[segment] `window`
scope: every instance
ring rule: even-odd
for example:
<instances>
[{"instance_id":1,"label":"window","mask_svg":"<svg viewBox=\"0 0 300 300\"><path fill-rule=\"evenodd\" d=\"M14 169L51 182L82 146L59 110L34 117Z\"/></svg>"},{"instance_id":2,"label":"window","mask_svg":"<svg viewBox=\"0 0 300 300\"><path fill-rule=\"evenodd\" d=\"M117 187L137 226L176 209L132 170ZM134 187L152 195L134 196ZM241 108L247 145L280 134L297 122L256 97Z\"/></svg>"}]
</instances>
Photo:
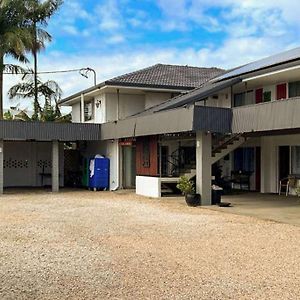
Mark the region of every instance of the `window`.
<instances>
[{"instance_id":1,"label":"window","mask_svg":"<svg viewBox=\"0 0 300 300\"><path fill-rule=\"evenodd\" d=\"M272 95L271 91L265 91L263 94L263 102L270 102L271 100L271 95Z\"/></svg>"},{"instance_id":2,"label":"window","mask_svg":"<svg viewBox=\"0 0 300 300\"><path fill-rule=\"evenodd\" d=\"M299 97L300 95L300 81L295 81L297 82L290 82L289 85L289 97L291 98L295 97Z\"/></svg>"},{"instance_id":3,"label":"window","mask_svg":"<svg viewBox=\"0 0 300 300\"><path fill-rule=\"evenodd\" d=\"M254 97L252 89L251 91L246 92L234 94L234 107L236 107L241 106L254 104Z\"/></svg>"},{"instance_id":4,"label":"window","mask_svg":"<svg viewBox=\"0 0 300 300\"><path fill-rule=\"evenodd\" d=\"M234 94L234 107L243 106L245 101L245 93L241 93L237 94Z\"/></svg>"},{"instance_id":5,"label":"window","mask_svg":"<svg viewBox=\"0 0 300 300\"><path fill-rule=\"evenodd\" d=\"M254 100L254 94L252 90L251 91L247 91L245 98L245 105L250 105L255 103Z\"/></svg>"},{"instance_id":6,"label":"window","mask_svg":"<svg viewBox=\"0 0 300 300\"><path fill-rule=\"evenodd\" d=\"M291 149L291 170L292 174L300 174L300 146L292 146Z\"/></svg>"},{"instance_id":7,"label":"window","mask_svg":"<svg viewBox=\"0 0 300 300\"><path fill-rule=\"evenodd\" d=\"M143 145L143 167L146 168L150 168L150 142L148 138L146 138L145 140L144 138Z\"/></svg>"},{"instance_id":8,"label":"window","mask_svg":"<svg viewBox=\"0 0 300 300\"><path fill-rule=\"evenodd\" d=\"M84 105L84 119L85 121L89 121L93 119L93 103L91 100L90 102L86 102Z\"/></svg>"},{"instance_id":9,"label":"window","mask_svg":"<svg viewBox=\"0 0 300 300\"><path fill-rule=\"evenodd\" d=\"M254 171L254 159L255 157L254 152L254 148L250 147L247 147L243 148L239 148L234 151L234 167L235 171L252 172Z\"/></svg>"}]
</instances>

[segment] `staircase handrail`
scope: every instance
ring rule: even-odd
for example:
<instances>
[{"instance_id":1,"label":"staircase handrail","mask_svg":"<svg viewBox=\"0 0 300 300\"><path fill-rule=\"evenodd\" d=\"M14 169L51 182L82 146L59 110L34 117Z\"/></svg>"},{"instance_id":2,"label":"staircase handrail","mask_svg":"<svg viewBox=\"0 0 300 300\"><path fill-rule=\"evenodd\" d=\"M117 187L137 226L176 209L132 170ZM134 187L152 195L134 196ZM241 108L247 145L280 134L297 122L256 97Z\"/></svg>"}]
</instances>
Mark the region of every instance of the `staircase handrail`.
<instances>
[{"instance_id":1,"label":"staircase handrail","mask_svg":"<svg viewBox=\"0 0 300 300\"><path fill-rule=\"evenodd\" d=\"M221 149L222 149L231 143L238 138L242 137L243 135L243 133L238 133L236 134L235 134L232 136L230 138L220 145L219 145L215 148L211 151L214 153Z\"/></svg>"}]
</instances>

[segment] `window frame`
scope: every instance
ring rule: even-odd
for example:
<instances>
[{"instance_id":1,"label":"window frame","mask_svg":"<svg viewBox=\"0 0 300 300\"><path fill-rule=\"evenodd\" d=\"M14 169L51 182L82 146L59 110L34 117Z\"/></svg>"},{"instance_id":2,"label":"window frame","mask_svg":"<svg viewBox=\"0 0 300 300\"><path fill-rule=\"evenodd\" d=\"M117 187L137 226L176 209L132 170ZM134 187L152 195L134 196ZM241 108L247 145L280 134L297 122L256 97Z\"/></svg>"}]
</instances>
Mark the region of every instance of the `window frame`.
<instances>
[{"instance_id":1,"label":"window frame","mask_svg":"<svg viewBox=\"0 0 300 300\"><path fill-rule=\"evenodd\" d=\"M84 102L84 120L85 122L92 121L94 118L94 102L95 101L92 100ZM88 109L90 105L91 110L89 113Z\"/></svg>"}]
</instances>

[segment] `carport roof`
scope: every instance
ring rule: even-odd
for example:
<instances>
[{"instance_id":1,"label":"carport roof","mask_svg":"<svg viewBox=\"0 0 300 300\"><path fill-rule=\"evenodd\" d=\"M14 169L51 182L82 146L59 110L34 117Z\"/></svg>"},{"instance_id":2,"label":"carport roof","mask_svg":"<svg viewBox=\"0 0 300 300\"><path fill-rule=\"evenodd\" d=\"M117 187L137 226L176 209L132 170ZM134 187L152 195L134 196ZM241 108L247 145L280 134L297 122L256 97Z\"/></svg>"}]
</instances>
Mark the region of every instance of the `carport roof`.
<instances>
[{"instance_id":1,"label":"carport roof","mask_svg":"<svg viewBox=\"0 0 300 300\"><path fill-rule=\"evenodd\" d=\"M5 140L25 140L48 141L56 140L61 141L95 141L100 140L101 134L100 125L98 124L65 123L45 122L32 122L14 121L10 121L2 120L0 123L0 139Z\"/></svg>"}]
</instances>

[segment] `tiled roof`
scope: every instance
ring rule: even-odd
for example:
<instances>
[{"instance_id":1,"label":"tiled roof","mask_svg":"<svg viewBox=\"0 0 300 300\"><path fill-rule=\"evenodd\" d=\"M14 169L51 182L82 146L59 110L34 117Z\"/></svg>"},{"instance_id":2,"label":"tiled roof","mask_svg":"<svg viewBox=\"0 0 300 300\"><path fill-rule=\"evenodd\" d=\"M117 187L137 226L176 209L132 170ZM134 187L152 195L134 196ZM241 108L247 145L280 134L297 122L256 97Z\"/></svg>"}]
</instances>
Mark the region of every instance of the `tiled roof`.
<instances>
[{"instance_id":1,"label":"tiled roof","mask_svg":"<svg viewBox=\"0 0 300 300\"><path fill-rule=\"evenodd\" d=\"M224 73L224 70L216 68L208 68L185 66L173 65L157 64L147 68L123 75L114 78L105 82L108 84L112 84L116 85L119 84L123 85L140 86L147 86L168 87L172 88L177 87L179 88L190 89L201 86L202 84L215 77Z\"/></svg>"}]
</instances>

